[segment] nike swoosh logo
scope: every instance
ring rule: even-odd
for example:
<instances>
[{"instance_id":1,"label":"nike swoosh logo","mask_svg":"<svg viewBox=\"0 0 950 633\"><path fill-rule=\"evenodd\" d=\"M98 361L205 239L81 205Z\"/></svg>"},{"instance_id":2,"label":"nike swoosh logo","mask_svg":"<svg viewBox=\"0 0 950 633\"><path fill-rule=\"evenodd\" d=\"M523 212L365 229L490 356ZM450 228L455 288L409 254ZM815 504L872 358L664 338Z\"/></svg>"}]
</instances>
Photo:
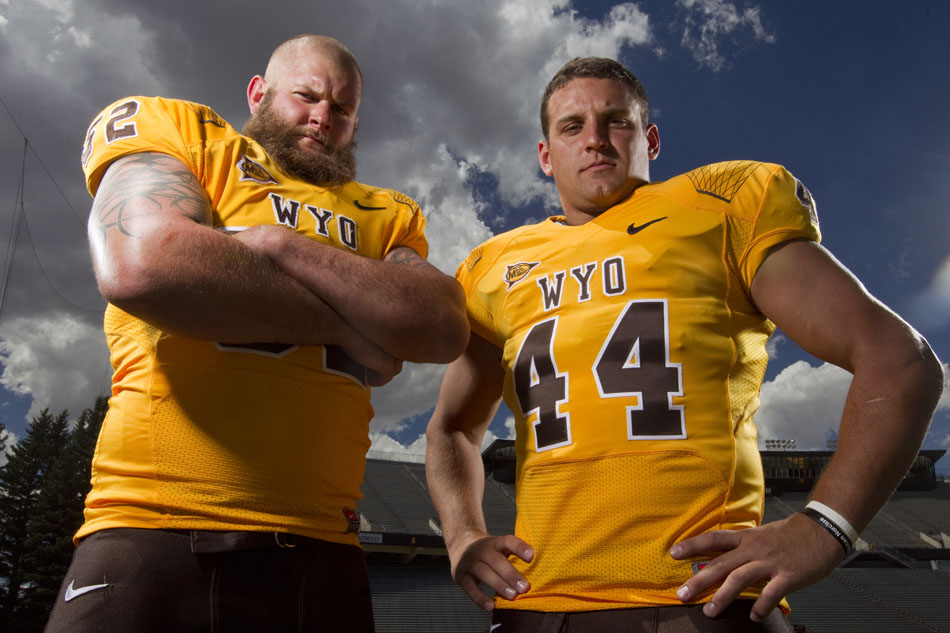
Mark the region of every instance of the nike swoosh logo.
<instances>
[{"instance_id":1,"label":"nike swoosh logo","mask_svg":"<svg viewBox=\"0 0 950 633\"><path fill-rule=\"evenodd\" d=\"M667 219L667 215L647 222L640 225L636 225L636 223L632 223L628 226L627 231L628 234L633 235L647 227L651 225L661 221Z\"/></svg>"},{"instance_id":2,"label":"nike swoosh logo","mask_svg":"<svg viewBox=\"0 0 950 633\"><path fill-rule=\"evenodd\" d=\"M354 203L357 208L364 210L385 210L387 207L378 207L366 206L362 205L359 201L355 200L354 199Z\"/></svg>"},{"instance_id":3,"label":"nike swoosh logo","mask_svg":"<svg viewBox=\"0 0 950 633\"><path fill-rule=\"evenodd\" d=\"M67 588L65 594L65 601L67 602L72 600L77 597L90 592L107 587L107 583L81 587L77 589L73 587L75 581L71 581L70 585Z\"/></svg>"},{"instance_id":4,"label":"nike swoosh logo","mask_svg":"<svg viewBox=\"0 0 950 633\"><path fill-rule=\"evenodd\" d=\"M494 631L502 626L500 622L499 624L496 624L492 625L489 631L489 633L493 632Z\"/></svg>"}]
</instances>

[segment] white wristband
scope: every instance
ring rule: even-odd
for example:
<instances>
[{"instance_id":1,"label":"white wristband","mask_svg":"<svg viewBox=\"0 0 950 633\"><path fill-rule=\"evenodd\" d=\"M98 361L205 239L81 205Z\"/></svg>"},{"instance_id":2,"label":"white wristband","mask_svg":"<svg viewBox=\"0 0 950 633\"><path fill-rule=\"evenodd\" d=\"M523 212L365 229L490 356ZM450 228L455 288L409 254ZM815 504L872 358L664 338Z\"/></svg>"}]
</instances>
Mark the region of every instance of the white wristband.
<instances>
[{"instance_id":1,"label":"white wristband","mask_svg":"<svg viewBox=\"0 0 950 633\"><path fill-rule=\"evenodd\" d=\"M858 538L858 534L850 522L837 512L823 503L811 499L804 508L811 508L819 512L835 523L846 535L853 544L857 544Z\"/></svg>"}]
</instances>

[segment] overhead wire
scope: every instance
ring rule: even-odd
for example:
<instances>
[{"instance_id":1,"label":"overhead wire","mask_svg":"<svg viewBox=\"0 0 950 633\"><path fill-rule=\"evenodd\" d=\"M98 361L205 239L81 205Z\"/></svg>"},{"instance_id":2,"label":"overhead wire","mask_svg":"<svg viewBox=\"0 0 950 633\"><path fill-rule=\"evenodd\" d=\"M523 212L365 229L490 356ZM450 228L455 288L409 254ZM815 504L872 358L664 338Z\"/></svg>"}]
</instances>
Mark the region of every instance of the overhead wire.
<instances>
[{"instance_id":1,"label":"overhead wire","mask_svg":"<svg viewBox=\"0 0 950 633\"><path fill-rule=\"evenodd\" d=\"M2 281L0 288L0 314L3 309L5 296L12 268L16 245L19 234L21 222L25 228L30 247L46 282L60 299L75 309L86 312L102 312L103 308L88 308L78 305L62 294L53 282L45 267L37 249L30 230L28 217L25 212L25 182L27 150L31 151L63 199L77 221L84 227L85 223L68 200L63 190L36 150L31 144L16 120L6 103L0 97L0 103L6 111L13 124L24 140L24 148L22 157L17 196L14 208L14 218L3 270Z\"/></svg>"},{"instance_id":2,"label":"overhead wire","mask_svg":"<svg viewBox=\"0 0 950 633\"><path fill-rule=\"evenodd\" d=\"M0 283L0 314L2 312L6 290L12 266L22 213L23 201L23 195L25 179L25 166L27 143L24 138L23 157L21 161L21 169L18 184L16 197L13 207L13 220L2 275L2 283Z\"/></svg>"},{"instance_id":3,"label":"overhead wire","mask_svg":"<svg viewBox=\"0 0 950 633\"><path fill-rule=\"evenodd\" d=\"M42 273L45 279L56 295L62 300L74 308L82 311L94 313L102 312L104 308L87 308L76 304L59 292L46 270L36 249L25 213L21 213L24 220L23 224L26 229L26 234L32 250ZM2 304L0 304L0 309L2 309Z\"/></svg>"},{"instance_id":4,"label":"overhead wire","mask_svg":"<svg viewBox=\"0 0 950 633\"><path fill-rule=\"evenodd\" d=\"M51 181L76 219L84 229L86 223L72 205L65 193L56 180L52 173L48 168L35 148L29 143L28 138L20 127L5 101L0 96L0 103L3 107L19 133Z\"/></svg>"}]
</instances>

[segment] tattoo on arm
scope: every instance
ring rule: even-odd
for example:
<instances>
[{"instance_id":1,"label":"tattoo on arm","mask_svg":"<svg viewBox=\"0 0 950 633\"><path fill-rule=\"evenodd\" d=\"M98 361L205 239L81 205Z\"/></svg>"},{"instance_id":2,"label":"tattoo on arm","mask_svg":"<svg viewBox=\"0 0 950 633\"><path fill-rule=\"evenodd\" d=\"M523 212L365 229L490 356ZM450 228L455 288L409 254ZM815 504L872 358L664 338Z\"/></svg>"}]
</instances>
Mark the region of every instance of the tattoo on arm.
<instances>
[{"instance_id":1,"label":"tattoo on arm","mask_svg":"<svg viewBox=\"0 0 950 633\"><path fill-rule=\"evenodd\" d=\"M417 267L424 266L431 266L428 262L412 249L408 247L397 247L388 253L385 258L387 262Z\"/></svg>"},{"instance_id":2,"label":"tattoo on arm","mask_svg":"<svg viewBox=\"0 0 950 633\"><path fill-rule=\"evenodd\" d=\"M113 230L134 238L142 237L137 233L136 220L163 214L173 214L183 216L201 224L211 224L211 211L208 199L194 175L178 160L167 155L152 153L141 153L132 155L119 160L108 168L94 201L90 225L99 229L104 240Z\"/></svg>"}]
</instances>

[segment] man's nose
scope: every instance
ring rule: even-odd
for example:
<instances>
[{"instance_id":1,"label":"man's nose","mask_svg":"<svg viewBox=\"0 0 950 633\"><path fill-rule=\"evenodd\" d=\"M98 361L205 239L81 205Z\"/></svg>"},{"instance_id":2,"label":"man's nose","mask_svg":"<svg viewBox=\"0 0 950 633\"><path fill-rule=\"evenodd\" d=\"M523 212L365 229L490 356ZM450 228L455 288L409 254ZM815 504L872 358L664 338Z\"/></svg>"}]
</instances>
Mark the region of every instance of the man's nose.
<instances>
[{"instance_id":1,"label":"man's nose","mask_svg":"<svg viewBox=\"0 0 950 633\"><path fill-rule=\"evenodd\" d=\"M321 129L329 129L330 123L330 118L331 110L329 102L324 99L313 104L310 110L309 123Z\"/></svg>"},{"instance_id":2,"label":"man's nose","mask_svg":"<svg viewBox=\"0 0 950 633\"><path fill-rule=\"evenodd\" d=\"M603 149L609 145L609 132L607 124L596 121L590 121L585 125L586 143L587 147L591 149Z\"/></svg>"}]
</instances>

